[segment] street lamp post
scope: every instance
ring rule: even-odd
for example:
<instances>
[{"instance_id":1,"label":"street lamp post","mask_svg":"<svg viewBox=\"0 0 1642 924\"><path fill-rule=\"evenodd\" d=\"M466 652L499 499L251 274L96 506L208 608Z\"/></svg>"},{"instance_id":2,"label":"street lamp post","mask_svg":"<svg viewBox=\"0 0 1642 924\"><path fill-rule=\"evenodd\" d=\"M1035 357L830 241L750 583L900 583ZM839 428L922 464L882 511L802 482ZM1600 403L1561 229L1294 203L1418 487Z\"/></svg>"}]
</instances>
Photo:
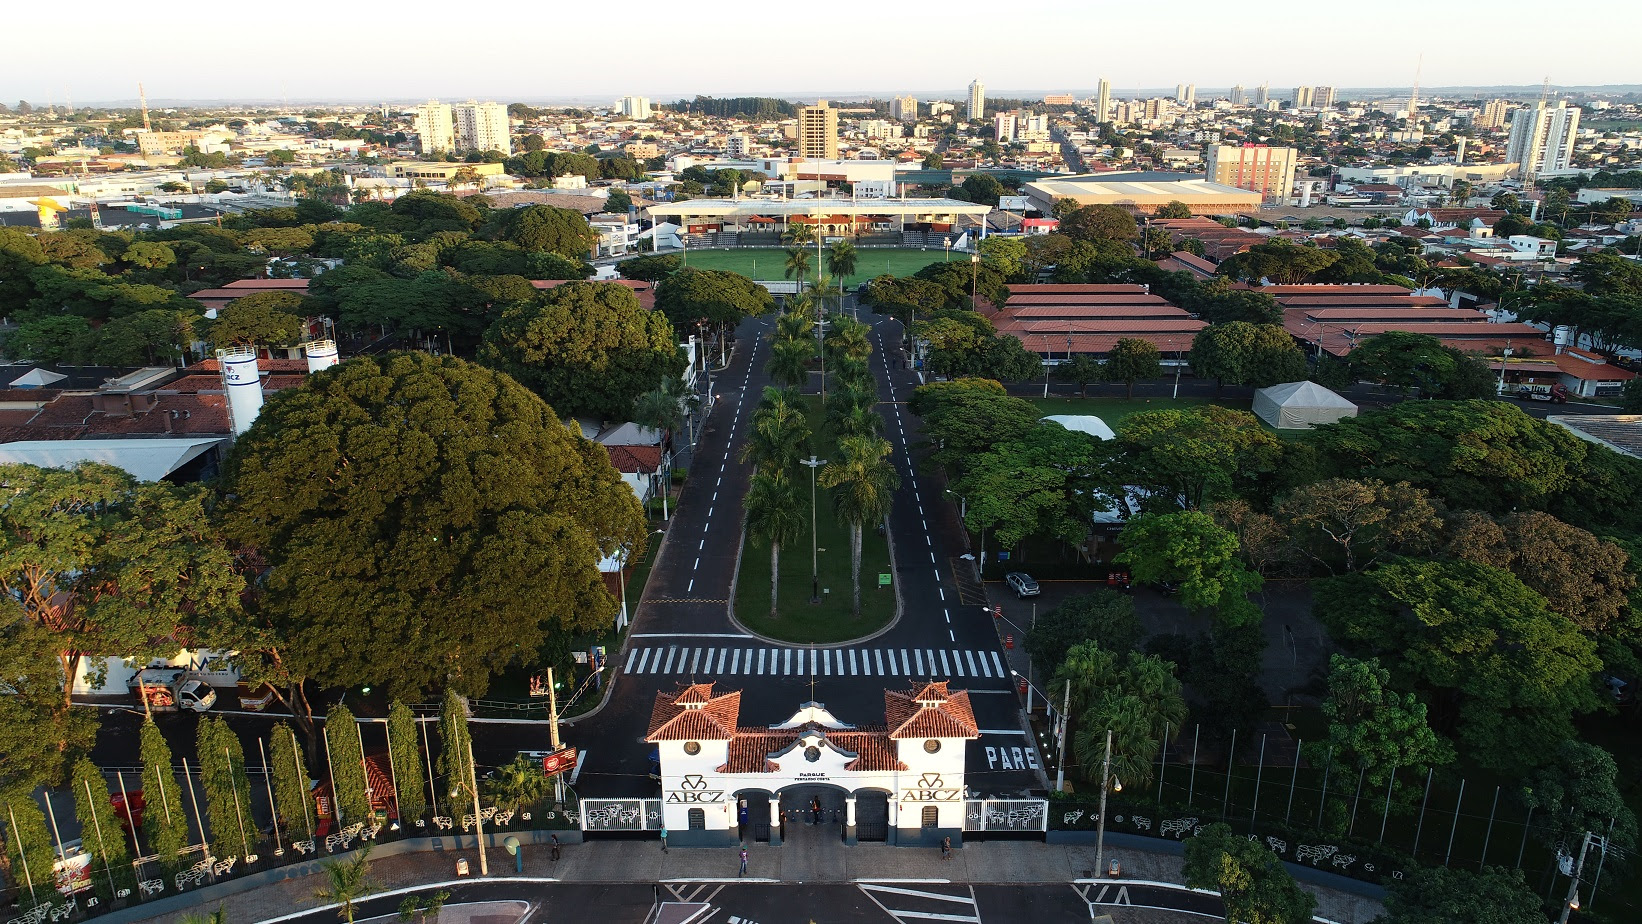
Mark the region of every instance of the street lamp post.
<instances>
[{"instance_id":1,"label":"street lamp post","mask_svg":"<svg viewBox=\"0 0 1642 924\"><path fill-rule=\"evenodd\" d=\"M952 244L952 238L945 238L943 241L944 253L943 262L949 262L950 258L950 251Z\"/></svg>"},{"instance_id":2,"label":"street lamp post","mask_svg":"<svg viewBox=\"0 0 1642 924\"><path fill-rule=\"evenodd\" d=\"M1111 757L1113 738L1113 731L1108 729L1104 762L1101 784L1101 795L1097 828L1097 843L1096 874L1097 878L1105 875L1103 863L1104 833L1106 820L1108 791L1121 791L1121 781L1115 779L1111 774Z\"/></svg>"},{"instance_id":3,"label":"street lamp post","mask_svg":"<svg viewBox=\"0 0 1642 924\"><path fill-rule=\"evenodd\" d=\"M1571 912L1579 909L1581 904L1578 890L1586 854L1590 846L1592 838L1592 832L1586 831L1583 836L1579 854L1573 869L1569 890L1559 920L1559 924L1567 924Z\"/></svg>"},{"instance_id":4,"label":"street lamp post","mask_svg":"<svg viewBox=\"0 0 1642 924\"><path fill-rule=\"evenodd\" d=\"M813 455L807 459L800 459L800 463L810 468L812 475L812 590L811 604L820 603L820 595L818 577L817 520L816 482L817 478L816 473L818 468L828 462Z\"/></svg>"},{"instance_id":5,"label":"street lamp post","mask_svg":"<svg viewBox=\"0 0 1642 924\"><path fill-rule=\"evenodd\" d=\"M971 303L972 309L977 308L977 294L978 266L980 259L979 254L971 254L970 259L972 267L972 294Z\"/></svg>"}]
</instances>

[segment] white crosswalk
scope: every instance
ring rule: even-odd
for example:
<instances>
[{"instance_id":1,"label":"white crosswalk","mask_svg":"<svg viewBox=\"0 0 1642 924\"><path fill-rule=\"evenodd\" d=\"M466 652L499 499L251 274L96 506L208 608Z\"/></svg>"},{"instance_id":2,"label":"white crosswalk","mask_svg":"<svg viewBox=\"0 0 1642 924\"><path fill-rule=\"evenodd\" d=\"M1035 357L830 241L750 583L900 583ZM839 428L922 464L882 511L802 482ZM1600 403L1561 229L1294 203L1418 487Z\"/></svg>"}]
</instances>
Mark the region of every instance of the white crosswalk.
<instances>
[{"instance_id":1,"label":"white crosswalk","mask_svg":"<svg viewBox=\"0 0 1642 924\"><path fill-rule=\"evenodd\" d=\"M663 646L639 646L631 648L624 664L625 674L673 674L700 677L723 676L894 676L941 679L966 678L1005 678L1008 672L997 651L915 648L864 648L802 649L771 647L742 647L671 645Z\"/></svg>"}]
</instances>

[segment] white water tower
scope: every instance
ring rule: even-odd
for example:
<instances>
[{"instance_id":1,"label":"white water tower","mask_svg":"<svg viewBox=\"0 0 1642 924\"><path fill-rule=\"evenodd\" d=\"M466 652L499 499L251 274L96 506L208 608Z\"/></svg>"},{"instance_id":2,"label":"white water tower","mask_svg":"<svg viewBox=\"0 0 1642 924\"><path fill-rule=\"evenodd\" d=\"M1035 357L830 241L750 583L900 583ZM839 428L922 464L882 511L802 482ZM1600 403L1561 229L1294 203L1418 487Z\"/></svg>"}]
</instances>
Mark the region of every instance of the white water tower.
<instances>
[{"instance_id":1,"label":"white water tower","mask_svg":"<svg viewBox=\"0 0 1642 924\"><path fill-rule=\"evenodd\" d=\"M1558 325L1553 330L1553 341L1556 348L1555 352L1559 354L1563 353L1566 349L1572 345L1572 336L1573 330L1571 326L1567 325Z\"/></svg>"},{"instance_id":2,"label":"white water tower","mask_svg":"<svg viewBox=\"0 0 1642 924\"><path fill-rule=\"evenodd\" d=\"M339 360L337 345L331 340L318 340L303 344L310 374L319 372L338 364Z\"/></svg>"},{"instance_id":3,"label":"white water tower","mask_svg":"<svg viewBox=\"0 0 1642 924\"><path fill-rule=\"evenodd\" d=\"M235 437L242 435L254 422L264 402L257 352L254 348L241 346L217 351L228 400L231 423Z\"/></svg>"}]
</instances>

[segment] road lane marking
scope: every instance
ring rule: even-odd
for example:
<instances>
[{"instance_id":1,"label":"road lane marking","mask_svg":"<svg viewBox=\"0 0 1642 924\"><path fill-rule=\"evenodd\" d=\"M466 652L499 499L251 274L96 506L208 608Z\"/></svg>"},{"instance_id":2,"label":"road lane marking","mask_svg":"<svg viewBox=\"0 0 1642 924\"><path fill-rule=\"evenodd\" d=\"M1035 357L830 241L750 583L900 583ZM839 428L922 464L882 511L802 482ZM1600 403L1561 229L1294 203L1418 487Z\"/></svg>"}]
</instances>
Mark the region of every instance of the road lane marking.
<instances>
[{"instance_id":1,"label":"road lane marking","mask_svg":"<svg viewBox=\"0 0 1642 924\"><path fill-rule=\"evenodd\" d=\"M670 674L674 657L677 651L677 647L669 647L667 651L666 665L662 672Z\"/></svg>"},{"instance_id":2,"label":"road lane marking","mask_svg":"<svg viewBox=\"0 0 1642 924\"><path fill-rule=\"evenodd\" d=\"M639 652L637 648L630 650L630 652L624 668L624 673L632 673L634 662Z\"/></svg>"},{"instance_id":3,"label":"road lane marking","mask_svg":"<svg viewBox=\"0 0 1642 924\"><path fill-rule=\"evenodd\" d=\"M972 653L968 651L965 651L966 660L972 676L979 676Z\"/></svg>"},{"instance_id":4,"label":"road lane marking","mask_svg":"<svg viewBox=\"0 0 1642 924\"><path fill-rule=\"evenodd\" d=\"M1005 671L1003 666L996 651L988 652L998 672L996 676L1001 677L1005 676Z\"/></svg>"}]
</instances>

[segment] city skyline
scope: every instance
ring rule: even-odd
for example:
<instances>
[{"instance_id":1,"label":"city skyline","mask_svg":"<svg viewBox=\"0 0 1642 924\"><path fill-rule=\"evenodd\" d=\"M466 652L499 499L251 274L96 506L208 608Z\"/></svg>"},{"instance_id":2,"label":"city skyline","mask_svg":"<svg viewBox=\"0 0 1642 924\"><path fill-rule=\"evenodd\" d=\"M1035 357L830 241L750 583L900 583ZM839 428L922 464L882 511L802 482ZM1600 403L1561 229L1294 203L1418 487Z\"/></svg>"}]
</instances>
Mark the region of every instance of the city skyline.
<instances>
[{"instance_id":1,"label":"city skyline","mask_svg":"<svg viewBox=\"0 0 1642 924\"><path fill-rule=\"evenodd\" d=\"M75 9L80 22L71 56L49 41L14 49L0 81L0 101L86 105L134 100L138 82L145 83L151 100L234 100L599 99L637 93L661 100L702 95L895 94L909 92L961 99L970 80L980 79L993 97L1020 91L998 82L1019 71L1003 63L978 69L969 54L911 55L900 30L856 30L821 57L793 56L774 79L759 74L742 54L690 55L690 68L677 67L672 54L695 47L752 47L774 35L802 36L815 25L805 13L779 10L746 25L726 26L707 17L679 21L671 7L640 3L619 34L626 68L610 70L612 23L601 11L565 8L532 23L531 9L501 10L519 25L491 35L480 22L472 40L451 48L447 29L376 34L381 19L362 10L298 0L287 11L297 21L310 12L327 24L280 48L275 66L239 70L203 67L201 57L223 42L241 43L267 29L266 16L250 9L227 8L208 22L129 21L124 6L92 0ZM1184 0L1163 17L1148 10L1099 9L1055 0L1021 12L1054 21L1057 35L1145 34L1148 29L1167 37L1167 54L1150 42L1116 44L1062 55L1049 50L1032 59L1032 91L1092 93L1101 75L1118 88L1170 88L1185 82L1201 87L1326 85L1370 89L1409 87L1416 78L1426 87L1536 86L1547 76L1566 86L1635 85L1642 77L1622 55L1592 56L1568 47L1539 47L1533 57L1499 55L1515 37L1517 18L1507 13L1465 24L1470 40L1460 44L1412 35L1397 49L1376 42L1375 55L1341 54L1355 41L1347 31L1310 43L1290 43L1268 58L1226 53L1227 48L1271 41L1254 25L1223 18L1207 0ZM969 24L996 13L994 8L963 0L926 27L917 48L947 45L959 52L977 43ZM62 28L61 13L30 7L12 15L20 34ZM828 13L837 22L882 18L882 8L857 0L840 0ZM1429 8L1412 0L1385 0L1383 12L1390 22L1429 15ZM1298 2L1280 0L1265 21L1304 10ZM1624 16L1620 3L1601 0L1591 12ZM535 53L549 37L554 42L551 58Z\"/></svg>"}]
</instances>

